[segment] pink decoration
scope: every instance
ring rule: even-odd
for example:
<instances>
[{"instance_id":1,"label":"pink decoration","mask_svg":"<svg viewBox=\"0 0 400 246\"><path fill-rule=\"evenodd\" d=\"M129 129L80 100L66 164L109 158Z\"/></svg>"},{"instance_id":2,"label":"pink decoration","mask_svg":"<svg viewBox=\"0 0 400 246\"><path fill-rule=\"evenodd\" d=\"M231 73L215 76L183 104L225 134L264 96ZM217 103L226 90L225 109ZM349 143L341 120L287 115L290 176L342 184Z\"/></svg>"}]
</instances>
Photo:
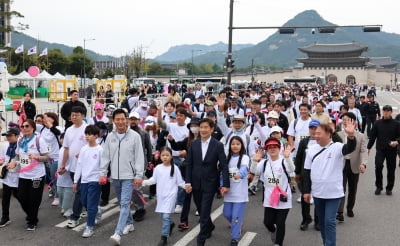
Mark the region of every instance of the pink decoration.
<instances>
[{"instance_id":1,"label":"pink decoration","mask_svg":"<svg viewBox=\"0 0 400 246\"><path fill-rule=\"evenodd\" d=\"M40 71L38 67L36 66L31 66L28 68L28 72L31 77L35 77L39 75Z\"/></svg>"},{"instance_id":2,"label":"pink decoration","mask_svg":"<svg viewBox=\"0 0 400 246\"><path fill-rule=\"evenodd\" d=\"M26 167L19 170L18 173L20 173L32 170L34 168L38 165L38 161L33 159L31 160L31 164L27 166Z\"/></svg>"}]
</instances>

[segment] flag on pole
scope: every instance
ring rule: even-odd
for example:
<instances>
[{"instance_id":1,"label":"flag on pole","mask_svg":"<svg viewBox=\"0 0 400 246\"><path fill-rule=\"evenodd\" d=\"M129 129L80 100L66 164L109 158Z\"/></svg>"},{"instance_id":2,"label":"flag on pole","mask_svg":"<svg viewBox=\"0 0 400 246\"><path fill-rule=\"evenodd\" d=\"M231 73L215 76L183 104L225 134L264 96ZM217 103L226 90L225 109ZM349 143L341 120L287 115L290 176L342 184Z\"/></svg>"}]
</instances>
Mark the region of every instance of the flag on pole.
<instances>
[{"instance_id":1,"label":"flag on pole","mask_svg":"<svg viewBox=\"0 0 400 246\"><path fill-rule=\"evenodd\" d=\"M19 54L23 52L24 51L24 47L22 43L20 46L15 49L15 54Z\"/></svg>"},{"instance_id":2,"label":"flag on pole","mask_svg":"<svg viewBox=\"0 0 400 246\"><path fill-rule=\"evenodd\" d=\"M39 56L39 57L48 55L48 49L46 48L44 49L43 49Z\"/></svg>"},{"instance_id":3,"label":"flag on pole","mask_svg":"<svg viewBox=\"0 0 400 246\"><path fill-rule=\"evenodd\" d=\"M8 51L9 50L4 49L0 49L0 53L4 53Z\"/></svg>"},{"instance_id":4,"label":"flag on pole","mask_svg":"<svg viewBox=\"0 0 400 246\"><path fill-rule=\"evenodd\" d=\"M11 47L11 42L10 42L6 44L5 47Z\"/></svg>"},{"instance_id":5,"label":"flag on pole","mask_svg":"<svg viewBox=\"0 0 400 246\"><path fill-rule=\"evenodd\" d=\"M37 47L35 46L31 48L27 51L27 55L32 55L37 53Z\"/></svg>"}]
</instances>

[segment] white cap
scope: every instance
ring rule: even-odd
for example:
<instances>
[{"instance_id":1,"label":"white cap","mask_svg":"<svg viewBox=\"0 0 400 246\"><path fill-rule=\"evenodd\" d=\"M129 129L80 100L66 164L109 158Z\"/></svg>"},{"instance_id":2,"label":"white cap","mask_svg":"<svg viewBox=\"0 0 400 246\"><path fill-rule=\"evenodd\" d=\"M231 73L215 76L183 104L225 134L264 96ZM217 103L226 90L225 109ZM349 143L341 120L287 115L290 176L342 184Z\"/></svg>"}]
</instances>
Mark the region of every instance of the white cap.
<instances>
[{"instance_id":1,"label":"white cap","mask_svg":"<svg viewBox=\"0 0 400 246\"><path fill-rule=\"evenodd\" d=\"M270 111L268 114L267 119L270 118L280 119L279 118L279 116L277 112L275 111Z\"/></svg>"},{"instance_id":2,"label":"white cap","mask_svg":"<svg viewBox=\"0 0 400 246\"><path fill-rule=\"evenodd\" d=\"M140 119L139 113L134 111L135 112L131 112L129 115L129 118L133 118Z\"/></svg>"},{"instance_id":3,"label":"white cap","mask_svg":"<svg viewBox=\"0 0 400 246\"><path fill-rule=\"evenodd\" d=\"M153 116L147 116L145 120L145 126L154 126L152 125L156 122L156 118Z\"/></svg>"},{"instance_id":4,"label":"white cap","mask_svg":"<svg viewBox=\"0 0 400 246\"><path fill-rule=\"evenodd\" d=\"M273 126L270 130L270 134L272 134L274 132L279 132L283 133L283 129L281 127L277 126Z\"/></svg>"}]
</instances>

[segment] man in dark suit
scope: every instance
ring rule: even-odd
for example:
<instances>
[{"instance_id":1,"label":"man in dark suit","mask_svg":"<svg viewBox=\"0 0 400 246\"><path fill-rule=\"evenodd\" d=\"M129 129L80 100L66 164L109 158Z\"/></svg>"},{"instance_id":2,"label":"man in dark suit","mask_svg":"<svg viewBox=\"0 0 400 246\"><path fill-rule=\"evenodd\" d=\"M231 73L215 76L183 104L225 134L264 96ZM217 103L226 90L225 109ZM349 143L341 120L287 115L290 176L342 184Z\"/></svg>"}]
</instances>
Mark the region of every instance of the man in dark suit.
<instances>
[{"instance_id":1,"label":"man in dark suit","mask_svg":"<svg viewBox=\"0 0 400 246\"><path fill-rule=\"evenodd\" d=\"M222 184L221 193L222 195L226 194L229 190L230 185L229 180L228 167L223 144L212 137L215 126L215 122L207 118L200 120L200 134L201 138L194 140L191 145L188 153L186 171L186 192L193 192L194 201L200 215L200 231L197 238L197 245L199 246L204 245L206 239L210 237L215 227L211 220L210 215L214 196L220 185L220 174L222 174Z\"/></svg>"}]
</instances>

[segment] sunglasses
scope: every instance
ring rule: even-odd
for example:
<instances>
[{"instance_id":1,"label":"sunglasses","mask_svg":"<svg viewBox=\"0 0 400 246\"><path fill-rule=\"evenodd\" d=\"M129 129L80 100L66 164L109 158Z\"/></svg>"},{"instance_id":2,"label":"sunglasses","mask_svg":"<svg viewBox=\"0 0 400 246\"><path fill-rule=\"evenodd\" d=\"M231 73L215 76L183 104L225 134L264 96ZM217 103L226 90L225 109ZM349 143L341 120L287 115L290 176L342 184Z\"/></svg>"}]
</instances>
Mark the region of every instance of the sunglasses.
<instances>
[{"instance_id":1,"label":"sunglasses","mask_svg":"<svg viewBox=\"0 0 400 246\"><path fill-rule=\"evenodd\" d=\"M30 127L30 125L24 124L26 125L21 125L21 128L25 128L26 129Z\"/></svg>"}]
</instances>

